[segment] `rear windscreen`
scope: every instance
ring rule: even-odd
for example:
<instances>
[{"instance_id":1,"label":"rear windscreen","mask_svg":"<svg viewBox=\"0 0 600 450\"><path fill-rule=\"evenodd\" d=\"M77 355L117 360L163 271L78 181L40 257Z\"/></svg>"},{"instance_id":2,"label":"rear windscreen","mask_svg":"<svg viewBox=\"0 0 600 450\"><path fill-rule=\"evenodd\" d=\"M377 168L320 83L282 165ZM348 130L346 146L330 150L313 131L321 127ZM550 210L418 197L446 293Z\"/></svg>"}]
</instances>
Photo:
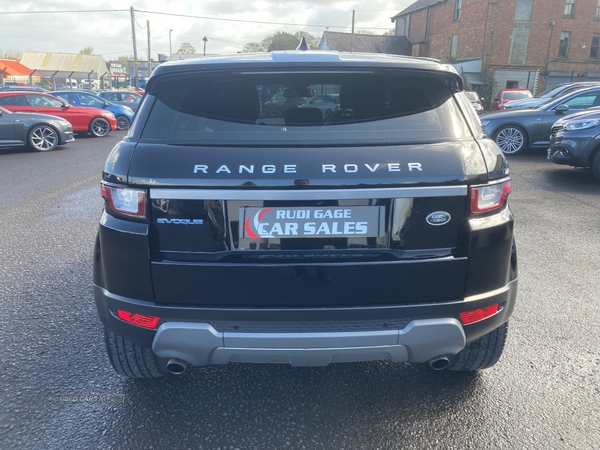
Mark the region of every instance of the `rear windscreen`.
<instances>
[{"instance_id":1,"label":"rear windscreen","mask_svg":"<svg viewBox=\"0 0 600 450\"><path fill-rule=\"evenodd\" d=\"M247 73L217 72L168 78L158 82L149 94L156 97L141 137L141 141L204 144L250 144L263 142L296 143L323 141L355 141L359 142L422 141L457 139L470 136L468 127L452 95L451 83L443 77L425 73L409 74L399 71L374 72L370 71L335 72L313 71L309 72Z\"/></svg>"}]
</instances>

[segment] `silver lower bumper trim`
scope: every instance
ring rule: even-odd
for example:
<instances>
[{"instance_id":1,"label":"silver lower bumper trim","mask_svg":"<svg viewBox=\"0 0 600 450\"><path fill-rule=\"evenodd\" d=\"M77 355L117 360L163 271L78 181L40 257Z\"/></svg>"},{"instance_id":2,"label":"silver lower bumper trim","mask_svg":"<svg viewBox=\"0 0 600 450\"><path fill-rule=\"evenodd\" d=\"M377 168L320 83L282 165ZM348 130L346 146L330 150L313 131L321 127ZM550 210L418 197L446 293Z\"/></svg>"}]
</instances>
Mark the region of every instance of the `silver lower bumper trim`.
<instances>
[{"instance_id":1,"label":"silver lower bumper trim","mask_svg":"<svg viewBox=\"0 0 600 450\"><path fill-rule=\"evenodd\" d=\"M451 318L415 320L400 330L353 332L285 333L241 333L219 332L207 323L167 322L160 326L153 341L153 350L160 358L175 358L180 359L194 366L204 366L214 364L226 364L230 362L263 363L286 363L296 366L324 366L334 362L353 362L379 360L390 360L394 362L411 362L422 363L439 356L456 354L466 346L465 334L459 321Z\"/></svg>"}]
</instances>

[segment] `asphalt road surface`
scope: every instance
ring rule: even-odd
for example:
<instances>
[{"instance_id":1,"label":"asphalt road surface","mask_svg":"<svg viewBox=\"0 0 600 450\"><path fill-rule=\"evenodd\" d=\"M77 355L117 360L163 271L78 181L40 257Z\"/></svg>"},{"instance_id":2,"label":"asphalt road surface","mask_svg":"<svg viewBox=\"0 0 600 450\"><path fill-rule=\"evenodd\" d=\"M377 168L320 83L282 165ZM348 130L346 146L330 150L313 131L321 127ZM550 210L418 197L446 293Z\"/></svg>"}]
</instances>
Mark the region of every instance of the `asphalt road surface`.
<instances>
[{"instance_id":1,"label":"asphalt road surface","mask_svg":"<svg viewBox=\"0 0 600 450\"><path fill-rule=\"evenodd\" d=\"M99 192L100 175L106 155L124 133L116 132L103 139L82 138L52 153L35 153L23 150L0 150L0 450L9 449L370 449L600 449L600 305L600 184L589 171L557 166L546 161L542 152L531 152L510 159L514 188L509 200L517 218L516 235L519 257L520 281L518 303L510 324L507 349L497 366L477 374L431 371L424 366L384 363L337 364L322 368L293 368L288 366L235 364L192 370L182 376L150 381L133 381L114 374L105 353L101 326L95 311L92 288L92 249L102 204Z\"/></svg>"}]
</instances>

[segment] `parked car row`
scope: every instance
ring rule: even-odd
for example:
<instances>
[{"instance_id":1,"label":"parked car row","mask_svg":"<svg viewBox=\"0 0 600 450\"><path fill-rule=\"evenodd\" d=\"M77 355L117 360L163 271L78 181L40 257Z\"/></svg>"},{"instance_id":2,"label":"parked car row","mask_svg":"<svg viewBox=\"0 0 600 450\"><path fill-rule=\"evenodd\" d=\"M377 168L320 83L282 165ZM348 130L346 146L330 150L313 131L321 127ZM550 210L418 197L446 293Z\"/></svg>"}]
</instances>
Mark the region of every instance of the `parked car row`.
<instances>
[{"instance_id":1,"label":"parked car row","mask_svg":"<svg viewBox=\"0 0 600 450\"><path fill-rule=\"evenodd\" d=\"M480 118L483 131L498 144L503 153L513 155L520 153L527 148L546 148L549 161L559 164L591 168L595 176L600 180L600 83L586 83L566 83L543 92L537 97L519 102L508 102L503 110L482 115Z\"/></svg>"},{"instance_id":2,"label":"parked car row","mask_svg":"<svg viewBox=\"0 0 600 450\"><path fill-rule=\"evenodd\" d=\"M126 91L104 91L96 95L95 91L79 90L66 90L49 93L42 89L26 86L0 88L0 147L28 146L37 151L49 151L74 140L73 134L90 134L94 137L104 137L114 130L128 130L141 96L135 93ZM119 104L108 101L107 98L119 98Z\"/></svg>"}]
</instances>

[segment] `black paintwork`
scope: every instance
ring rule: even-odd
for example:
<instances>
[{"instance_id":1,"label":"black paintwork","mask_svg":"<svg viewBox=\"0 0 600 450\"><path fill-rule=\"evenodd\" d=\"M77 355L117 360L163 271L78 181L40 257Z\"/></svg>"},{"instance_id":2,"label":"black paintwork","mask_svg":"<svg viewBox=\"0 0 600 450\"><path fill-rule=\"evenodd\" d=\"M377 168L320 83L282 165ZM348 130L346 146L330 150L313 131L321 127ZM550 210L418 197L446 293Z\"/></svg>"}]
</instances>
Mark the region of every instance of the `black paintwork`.
<instances>
[{"instance_id":1,"label":"black paintwork","mask_svg":"<svg viewBox=\"0 0 600 450\"><path fill-rule=\"evenodd\" d=\"M348 204L377 204L385 206L386 236L353 240L352 248L345 239L321 241L316 246L286 245L278 241L271 247L250 246L239 239L236 212L248 202L222 200L217 197L192 200L148 199L148 220L138 222L105 214L97 240L94 273L98 311L105 325L134 342L151 347L154 332L126 324L113 316L115 307L160 317L164 320L267 322L366 320L386 321L434 317L458 317L458 313L500 302L503 311L489 319L464 327L469 342L503 324L512 312L516 295L517 265L513 239L513 217L508 205L494 212L472 215L468 195L456 197L431 197L404 199L401 225L393 222L394 199L348 200ZM258 190L275 188L301 190L482 185L509 176L506 160L495 144L484 136L469 103L458 98L457 105L472 134L471 138L440 142L432 141L378 145L285 144L271 145L172 145L142 142L141 135L162 79L203 71L265 67L290 69L287 63L256 61L243 56L233 62L222 60L162 64L155 72L129 135L112 151L104 168L103 181L142 189L165 188ZM355 67L402 68L407 71L439 71L461 89L460 77L445 66L432 61L386 58L376 61L344 62ZM438 228L427 224L424 217L435 211L446 211L453 217L449 223ZM159 218L202 220L202 226L175 226L155 221ZM325 68L330 62L296 65L303 70ZM344 173L344 164L355 164L362 169L354 173ZM240 165L256 167L253 174L238 171ZM399 163L400 171L387 171L387 163ZM409 170L407 163L420 163L423 171ZM296 165L296 173L284 173L283 165ZM274 165L275 173L262 173L263 165ZM324 171L322 164L335 164L336 172ZM375 171L366 170L365 165L381 164ZM289 206L293 204L273 201L269 205ZM197 166L207 166L207 172L195 170Z\"/></svg>"}]
</instances>

